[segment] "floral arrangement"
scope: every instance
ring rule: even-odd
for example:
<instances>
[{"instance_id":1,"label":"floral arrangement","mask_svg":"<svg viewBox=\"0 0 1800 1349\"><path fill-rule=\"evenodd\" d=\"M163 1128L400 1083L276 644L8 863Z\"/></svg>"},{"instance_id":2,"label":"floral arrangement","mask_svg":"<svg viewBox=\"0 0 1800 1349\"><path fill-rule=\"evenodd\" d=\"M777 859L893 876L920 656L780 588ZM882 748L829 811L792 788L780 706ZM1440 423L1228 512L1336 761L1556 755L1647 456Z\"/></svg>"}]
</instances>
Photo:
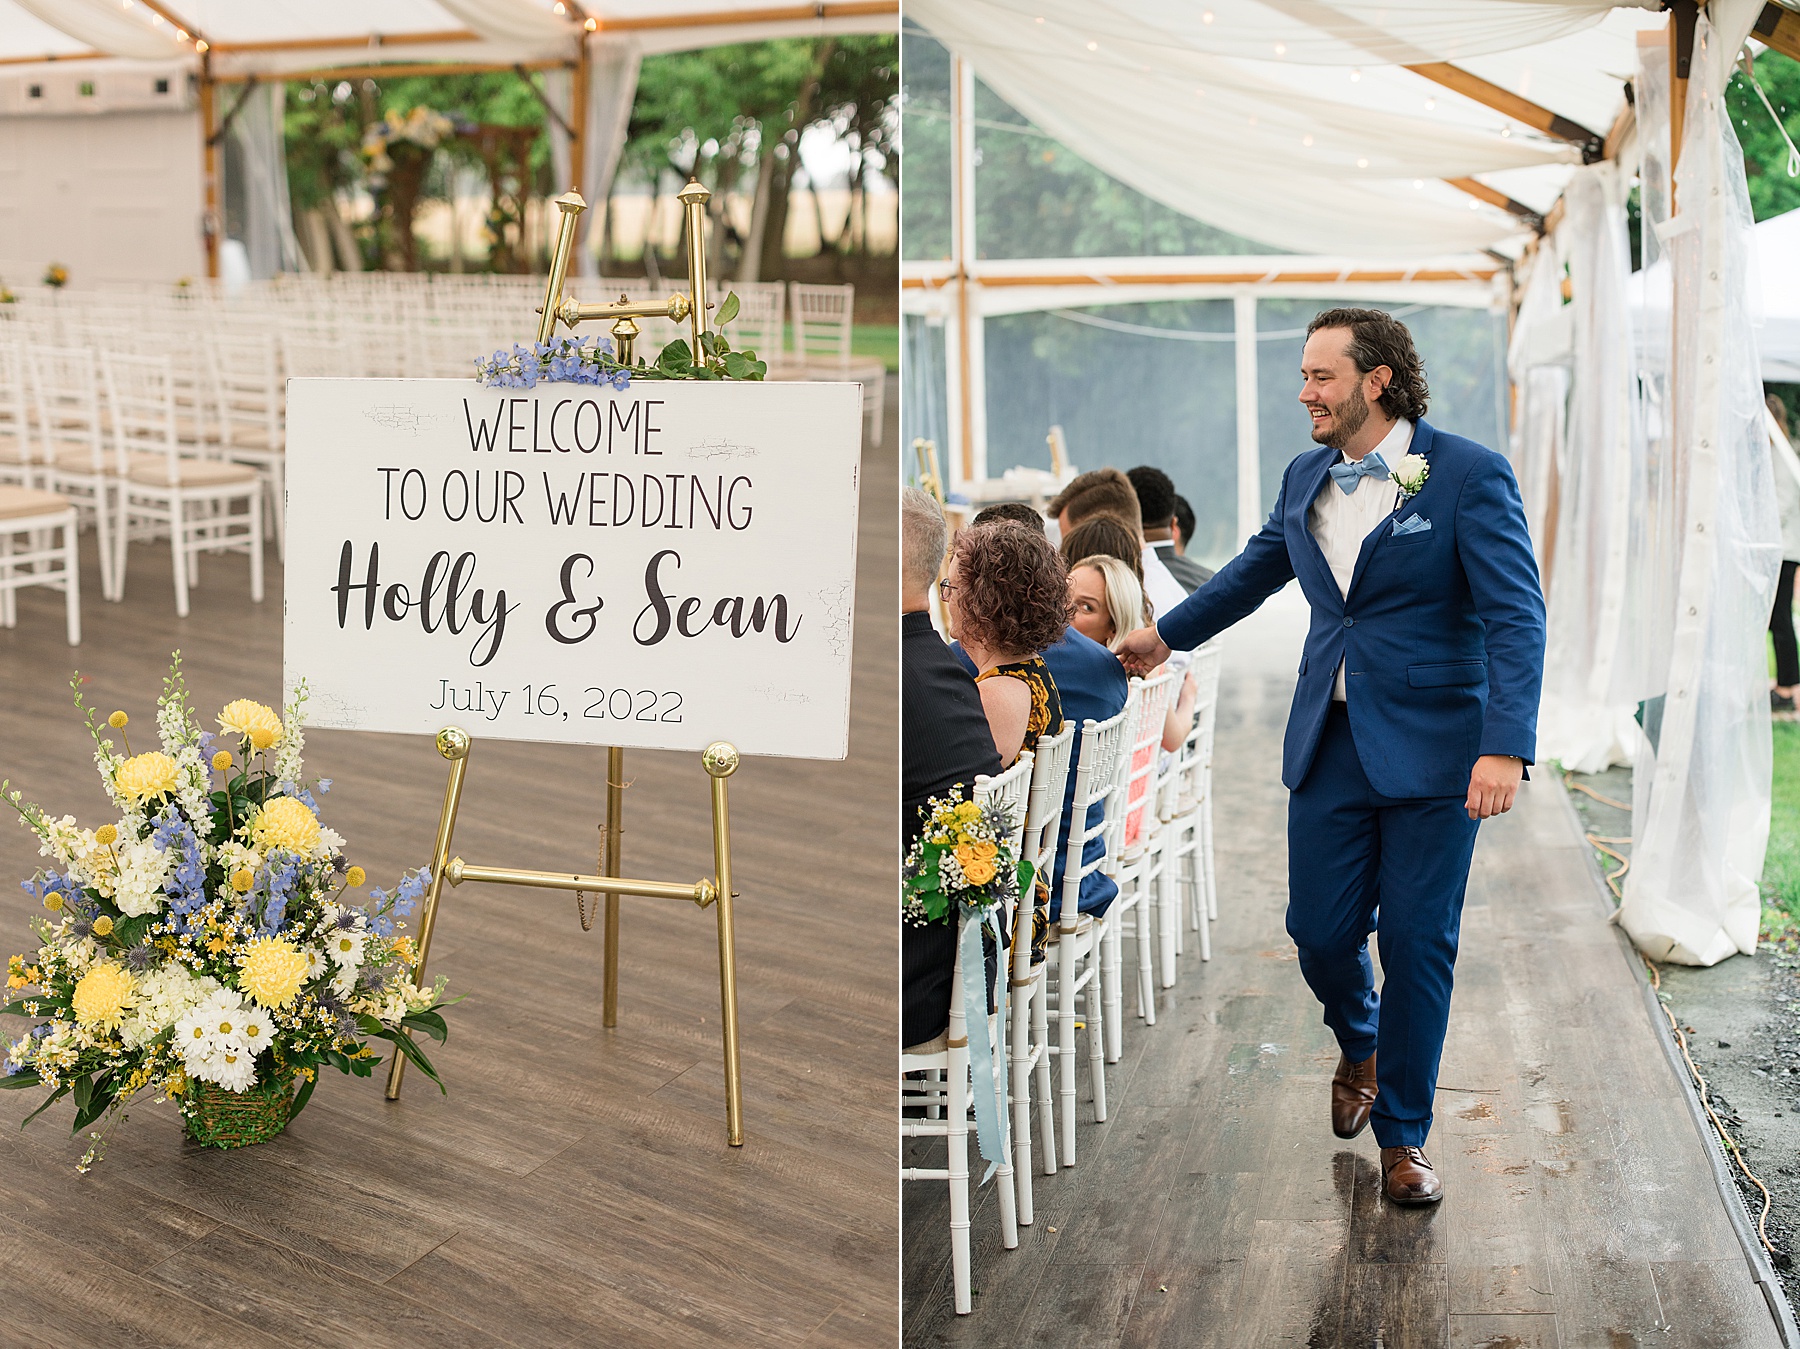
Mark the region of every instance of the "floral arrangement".
<instances>
[{"instance_id":1,"label":"floral arrangement","mask_svg":"<svg viewBox=\"0 0 1800 1349\"><path fill-rule=\"evenodd\" d=\"M48 266L43 278L43 285L54 288L60 288L66 285L69 279L68 270L60 264L53 263Z\"/></svg>"},{"instance_id":2,"label":"floral arrangement","mask_svg":"<svg viewBox=\"0 0 1800 1349\"><path fill-rule=\"evenodd\" d=\"M981 803L953 796L928 800L921 834L909 850L903 868L903 919L914 926L950 922L958 909L986 909L1001 901L1014 899L1030 886L1034 870L1031 861L1019 859L1011 841L1014 823L1007 807L998 802Z\"/></svg>"},{"instance_id":3,"label":"floral arrangement","mask_svg":"<svg viewBox=\"0 0 1800 1349\"><path fill-rule=\"evenodd\" d=\"M0 304L12 304L17 302L17 296L11 289L6 286L3 280L0 280Z\"/></svg>"},{"instance_id":4,"label":"floral arrangement","mask_svg":"<svg viewBox=\"0 0 1800 1349\"><path fill-rule=\"evenodd\" d=\"M1402 500L1415 496L1423 487L1429 475L1429 461L1425 456L1409 452L1400 458L1392 469L1392 476L1400 491Z\"/></svg>"},{"instance_id":5,"label":"floral arrangement","mask_svg":"<svg viewBox=\"0 0 1800 1349\"><path fill-rule=\"evenodd\" d=\"M6 1049L0 1088L46 1087L50 1095L30 1118L72 1094L77 1134L147 1089L177 1102L188 1131L202 1141L231 1147L197 1126L236 1099L258 1094L278 1113L269 1137L305 1106L323 1065L367 1077L378 1058L368 1039L386 1039L442 1088L443 1084L408 1030L444 1041L444 978L421 990L411 975L417 948L400 930L430 881L425 868L406 874L392 894L375 888L363 902L352 897L366 882L362 867L345 865L343 839L320 822L316 795L329 790L328 779L308 784L302 772L304 685L282 715L252 700L235 700L218 713L219 735L201 730L190 708L177 652L156 711L160 748L133 755L122 710L106 721L126 742L121 754L73 684L96 747L95 764L119 818L90 830L68 815L55 819L0 781L0 793L35 834L50 865L23 885L49 912L35 922L38 950L8 960L6 1012L40 1020ZM110 1117L80 1162L84 1172L100 1154Z\"/></svg>"},{"instance_id":6,"label":"floral arrangement","mask_svg":"<svg viewBox=\"0 0 1800 1349\"><path fill-rule=\"evenodd\" d=\"M701 335L701 356L698 362L686 341L676 340L662 349L653 365L640 360L629 366L616 359L611 341L561 337L526 348L518 345L475 362L477 380L489 387L532 388L539 382L570 382L607 385L622 391L628 387L631 379L762 380L768 367L753 351L734 351L721 330L739 313L740 302L733 291L721 305L715 321L718 327Z\"/></svg>"},{"instance_id":7,"label":"floral arrangement","mask_svg":"<svg viewBox=\"0 0 1800 1349\"><path fill-rule=\"evenodd\" d=\"M397 142L414 145L427 150L434 149L454 131L455 124L450 117L424 106L416 106L406 114L390 109L382 120L374 122L365 129L361 149L373 174L386 174L394 168L388 147Z\"/></svg>"}]
</instances>

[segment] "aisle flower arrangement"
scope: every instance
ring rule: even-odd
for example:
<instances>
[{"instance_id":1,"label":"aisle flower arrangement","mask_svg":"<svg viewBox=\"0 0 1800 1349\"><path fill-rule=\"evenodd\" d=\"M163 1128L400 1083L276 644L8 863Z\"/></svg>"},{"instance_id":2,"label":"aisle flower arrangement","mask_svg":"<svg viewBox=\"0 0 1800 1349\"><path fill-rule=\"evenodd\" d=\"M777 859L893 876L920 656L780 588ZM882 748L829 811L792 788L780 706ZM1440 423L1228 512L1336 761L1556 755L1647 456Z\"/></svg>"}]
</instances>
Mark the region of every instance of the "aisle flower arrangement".
<instances>
[{"instance_id":1,"label":"aisle flower arrangement","mask_svg":"<svg viewBox=\"0 0 1800 1349\"><path fill-rule=\"evenodd\" d=\"M1031 861L1019 859L1011 840L1013 822L1006 807L998 802L981 803L954 797L932 798L922 812L926 815L920 835L908 852L903 867L903 920L914 926L952 922L958 909L984 910L1003 900L1012 900L1029 888L1034 870Z\"/></svg>"},{"instance_id":2,"label":"aisle flower arrangement","mask_svg":"<svg viewBox=\"0 0 1800 1349\"><path fill-rule=\"evenodd\" d=\"M385 1039L441 1087L439 1077L408 1031L444 1041L444 978L421 990L412 976L417 948L400 930L428 887L427 869L406 873L392 893L373 888L363 900L364 869L345 863L343 839L320 821L317 799L331 784L302 776L304 685L283 714L248 699L231 702L218 715L219 734L202 730L190 706L177 653L157 708L158 748L133 754L124 711L98 724L75 682L76 700L96 743L94 761L118 818L90 830L69 814L55 818L0 782L0 792L35 834L50 865L23 885L48 911L34 922L39 948L8 960L6 1011L39 1022L5 1051L3 1088L45 1087L49 1095L28 1120L65 1096L74 1097L76 1133L102 1120L80 1165L84 1171L97 1159L112 1123L141 1091L176 1101L188 1133L201 1143L225 1147L267 1141L307 1104L322 1066L366 1077L380 1059L369 1040Z\"/></svg>"},{"instance_id":3,"label":"aisle flower arrangement","mask_svg":"<svg viewBox=\"0 0 1800 1349\"><path fill-rule=\"evenodd\" d=\"M69 276L68 270L59 263L50 263L47 268L41 284L47 287L59 289L68 284Z\"/></svg>"}]
</instances>

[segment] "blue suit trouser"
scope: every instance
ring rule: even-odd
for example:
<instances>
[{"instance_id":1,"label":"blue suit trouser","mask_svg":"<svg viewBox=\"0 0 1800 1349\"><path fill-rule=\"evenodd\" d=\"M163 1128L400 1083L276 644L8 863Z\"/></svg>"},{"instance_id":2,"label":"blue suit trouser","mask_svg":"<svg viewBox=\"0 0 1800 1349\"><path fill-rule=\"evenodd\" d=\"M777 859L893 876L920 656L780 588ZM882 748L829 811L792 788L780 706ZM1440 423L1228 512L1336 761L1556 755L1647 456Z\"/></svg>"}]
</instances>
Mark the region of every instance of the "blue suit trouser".
<instances>
[{"instance_id":1,"label":"blue suit trouser","mask_svg":"<svg viewBox=\"0 0 1800 1349\"><path fill-rule=\"evenodd\" d=\"M1373 790L1358 758L1345 705L1334 701L1307 777L1290 795L1288 932L1298 946L1300 968L1344 1054L1355 1063L1377 1052L1378 1093L1371 1121L1379 1147L1423 1146L1431 1126L1435 1086L1447 1024L1463 903L1478 822L1467 818L1463 796L1396 800ZM1372 931L1378 938L1385 981L1378 995L1367 945Z\"/></svg>"}]
</instances>

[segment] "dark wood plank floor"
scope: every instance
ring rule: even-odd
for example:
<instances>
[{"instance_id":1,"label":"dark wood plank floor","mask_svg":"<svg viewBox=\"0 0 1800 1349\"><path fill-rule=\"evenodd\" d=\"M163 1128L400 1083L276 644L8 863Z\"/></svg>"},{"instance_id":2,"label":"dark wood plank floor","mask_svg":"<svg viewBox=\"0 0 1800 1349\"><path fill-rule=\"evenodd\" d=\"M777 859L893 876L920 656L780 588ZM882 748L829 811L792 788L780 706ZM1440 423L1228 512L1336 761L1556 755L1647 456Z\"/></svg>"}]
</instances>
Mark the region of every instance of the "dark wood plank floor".
<instances>
[{"instance_id":1,"label":"dark wood plank floor","mask_svg":"<svg viewBox=\"0 0 1800 1349\"><path fill-rule=\"evenodd\" d=\"M468 999L451 1011L452 1038L435 1056L452 1093L446 1099L413 1074L398 1105L383 1101L380 1084L330 1076L284 1138L225 1154L185 1145L169 1107L134 1107L100 1168L79 1177L66 1103L19 1131L35 1092L0 1095L0 1346L452 1346L893 1345L896 1335L897 1230L891 1092L896 996L896 431L891 397L885 449L865 451L850 759L841 764L749 759L732 782L747 1146L725 1146L712 915L656 899L624 901L620 1026L600 1028L601 931L581 932L571 896L471 886L448 896L431 963ZM175 619L166 549L134 548L125 604L100 602L89 535L84 646L64 646L59 596L23 591L17 629L0 631L0 771L30 798L98 824L105 805L65 682L77 665L98 708L125 707L148 735L169 649L182 647L198 707L209 714L233 696L280 700L280 570L262 607L250 605L243 559L205 560L191 618ZM603 751L476 742L457 843L469 860L591 869L603 788ZM337 782L323 808L374 881L428 860L445 774L424 738L319 732L309 737L308 768ZM630 752L624 855L627 873L687 880L711 871L708 795L697 755ZM41 865L29 833L0 819L0 948L28 949L31 903L15 883Z\"/></svg>"},{"instance_id":2,"label":"dark wood plank floor","mask_svg":"<svg viewBox=\"0 0 1800 1349\"><path fill-rule=\"evenodd\" d=\"M1202 966L1192 945L1152 1028L1128 1022L1125 1059L1108 1074L1109 1122L1082 1125L1080 1165L1036 1182L1037 1216L1014 1252L1001 1249L991 1186L974 1213L973 1315L952 1315L945 1187L919 1181L903 1188L903 1319L907 1344L1267 1346L1709 1346L1771 1346L1779 1342L1729 1225L1676 1081L1653 1038L1633 975L1613 938L1553 777L1526 787L1515 813L1483 827L1469 891L1452 1018L1429 1149L1448 1191L1437 1210L1404 1211L1383 1202L1372 1136L1344 1144L1329 1133L1326 1087L1338 1053L1300 976L1285 929L1285 794L1278 781L1280 746L1305 620L1293 596L1283 595L1228 637L1218 749L1217 866L1222 895L1212 963Z\"/></svg>"}]
</instances>

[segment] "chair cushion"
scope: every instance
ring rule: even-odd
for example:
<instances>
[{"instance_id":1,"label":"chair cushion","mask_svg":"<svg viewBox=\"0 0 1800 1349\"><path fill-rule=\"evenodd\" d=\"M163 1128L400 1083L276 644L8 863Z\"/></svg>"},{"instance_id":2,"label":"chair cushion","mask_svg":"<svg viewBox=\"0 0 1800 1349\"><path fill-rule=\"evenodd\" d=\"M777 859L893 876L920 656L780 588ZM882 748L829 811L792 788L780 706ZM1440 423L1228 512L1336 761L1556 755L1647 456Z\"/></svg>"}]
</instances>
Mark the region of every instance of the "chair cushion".
<instances>
[{"instance_id":1,"label":"chair cushion","mask_svg":"<svg viewBox=\"0 0 1800 1349\"><path fill-rule=\"evenodd\" d=\"M0 520L52 515L73 509L73 503L55 493L19 487L0 485Z\"/></svg>"},{"instance_id":2,"label":"chair cushion","mask_svg":"<svg viewBox=\"0 0 1800 1349\"><path fill-rule=\"evenodd\" d=\"M227 461L184 458L179 461L179 486L186 488L204 488L256 484L259 480L253 468ZM133 462L128 476L131 483L159 487L169 487L167 459L157 456L143 456L143 462Z\"/></svg>"}]
</instances>

